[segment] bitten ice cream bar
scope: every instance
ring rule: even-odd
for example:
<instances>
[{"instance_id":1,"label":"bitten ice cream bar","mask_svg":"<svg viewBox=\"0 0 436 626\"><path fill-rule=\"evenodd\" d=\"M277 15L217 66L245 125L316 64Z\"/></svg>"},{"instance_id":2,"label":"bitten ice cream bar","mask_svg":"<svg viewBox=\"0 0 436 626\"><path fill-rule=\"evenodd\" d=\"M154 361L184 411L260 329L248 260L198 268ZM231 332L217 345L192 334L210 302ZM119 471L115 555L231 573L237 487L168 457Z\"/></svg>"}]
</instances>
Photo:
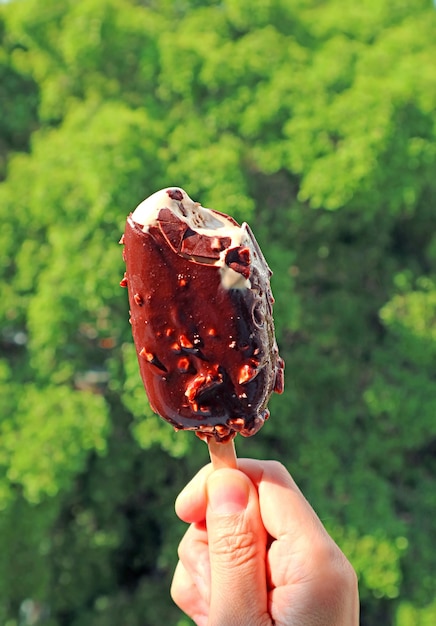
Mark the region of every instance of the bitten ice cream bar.
<instances>
[{"instance_id":1,"label":"bitten ice cream bar","mask_svg":"<svg viewBox=\"0 0 436 626\"><path fill-rule=\"evenodd\" d=\"M272 314L273 299L269 284L271 272L249 226L245 223L241 226L232 218L221 212L205 208L190 198L182 188L171 187L157 192L142 202L128 218L123 238L126 272L121 284L128 287L132 331L142 378L152 409L179 430L193 430L202 440L226 443L238 433L250 437L260 429L269 415L267 404L272 392L282 393L284 364L278 353Z\"/></svg>"}]
</instances>

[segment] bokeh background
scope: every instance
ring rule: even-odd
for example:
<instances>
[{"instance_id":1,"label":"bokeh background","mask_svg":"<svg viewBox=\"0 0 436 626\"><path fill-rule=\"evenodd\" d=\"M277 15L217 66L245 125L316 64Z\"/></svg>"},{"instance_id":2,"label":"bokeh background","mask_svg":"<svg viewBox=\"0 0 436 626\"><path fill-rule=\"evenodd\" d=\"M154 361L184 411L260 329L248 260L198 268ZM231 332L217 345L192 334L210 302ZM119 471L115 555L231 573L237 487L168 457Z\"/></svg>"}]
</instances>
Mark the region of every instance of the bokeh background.
<instances>
[{"instance_id":1,"label":"bokeh background","mask_svg":"<svg viewBox=\"0 0 436 626\"><path fill-rule=\"evenodd\" d=\"M166 185L182 185L192 198L250 223L272 268L278 341L286 363L286 392L270 402L272 417L256 437L236 441L239 456L279 459L287 466L359 574L363 626L434 626L436 619L436 12L431 0L20 0L0 5L0 623L6 626L143 626L191 624L172 603L168 591L183 527L172 507L178 491L207 460L206 446L191 433L177 433L150 411L140 380L128 320L127 293L118 286L124 270L119 242L126 215L147 195Z\"/></svg>"}]
</instances>

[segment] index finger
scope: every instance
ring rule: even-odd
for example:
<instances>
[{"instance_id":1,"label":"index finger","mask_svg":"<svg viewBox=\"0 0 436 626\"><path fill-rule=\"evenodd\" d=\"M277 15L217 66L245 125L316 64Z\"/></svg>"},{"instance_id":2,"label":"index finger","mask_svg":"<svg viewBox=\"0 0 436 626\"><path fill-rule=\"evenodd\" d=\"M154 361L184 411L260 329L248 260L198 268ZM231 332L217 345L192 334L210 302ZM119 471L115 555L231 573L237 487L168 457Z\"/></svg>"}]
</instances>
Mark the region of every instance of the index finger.
<instances>
[{"instance_id":1,"label":"index finger","mask_svg":"<svg viewBox=\"0 0 436 626\"><path fill-rule=\"evenodd\" d=\"M294 539L304 530L305 536L312 534L310 530L327 534L321 522L315 512L285 467L277 461L257 461L250 459L239 459L238 468L248 475L258 489L262 520L268 533L275 539L288 537Z\"/></svg>"}]
</instances>

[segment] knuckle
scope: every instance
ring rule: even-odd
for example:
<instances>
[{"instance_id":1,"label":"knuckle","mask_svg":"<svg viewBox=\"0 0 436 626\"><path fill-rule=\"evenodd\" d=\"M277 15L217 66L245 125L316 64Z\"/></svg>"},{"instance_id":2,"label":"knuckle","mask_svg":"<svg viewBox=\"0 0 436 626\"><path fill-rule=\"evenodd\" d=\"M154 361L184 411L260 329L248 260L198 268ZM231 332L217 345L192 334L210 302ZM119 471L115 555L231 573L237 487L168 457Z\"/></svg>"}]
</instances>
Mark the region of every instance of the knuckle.
<instances>
[{"instance_id":1,"label":"knuckle","mask_svg":"<svg viewBox=\"0 0 436 626\"><path fill-rule=\"evenodd\" d=\"M282 476L288 476L288 472L284 465L279 461L275 460L269 460L264 462L272 471L272 473Z\"/></svg>"},{"instance_id":2,"label":"knuckle","mask_svg":"<svg viewBox=\"0 0 436 626\"><path fill-rule=\"evenodd\" d=\"M180 607L181 604L183 599L183 594L178 583L177 582L173 580L173 581L170 588L170 596L175 604Z\"/></svg>"},{"instance_id":3,"label":"knuckle","mask_svg":"<svg viewBox=\"0 0 436 626\"><path fill-rule=\"evenodd\" d=\"M320 600L324 599L330 602L339 601L353 594L357 589L357 576L354 569L343 553L333 541L329 540L324 542L317 547L315 561L317 566L317 570L319 583L319 593L318 597Z\"/></svg>"},{"instance_id":4,"label":"knuckle","mask_svg":"<svg viewBox=\"0 0 436 626\"><path fill-rule=\"evenodd\" d=\"M170 595L174 602L180 607L184 604L184 600L186 596L186 589L188 582L188 578L187 574L184 569L182 564L179 562L176 568L171 585L170 590Z\"/></svg>"},{"instance_id":5,"label":"knuckle","mask_svg":"<svg viewBox=\"0 0 436 626\"><path fill-rule=\"evenodd\" d=\"M224 529L215 537L211 549L215 559L227 560L231 559L232 563L235 567L246 565L256 557L257 552L256 548L257 542L254 532L245 530L242 532L231 532L231 529Z\"/></svg>"},{"instance_id":6,"label":"knuckle","mask_svg":"<svg viewBox=\"0 0 436 626\"><path fill-rule=\"evenodd\" d=\"M186 555L189 554L189 541L186 534L185 534L178 546L177 553L179 559L183 562L186 560Z\"/></svg>"}]
</instances>

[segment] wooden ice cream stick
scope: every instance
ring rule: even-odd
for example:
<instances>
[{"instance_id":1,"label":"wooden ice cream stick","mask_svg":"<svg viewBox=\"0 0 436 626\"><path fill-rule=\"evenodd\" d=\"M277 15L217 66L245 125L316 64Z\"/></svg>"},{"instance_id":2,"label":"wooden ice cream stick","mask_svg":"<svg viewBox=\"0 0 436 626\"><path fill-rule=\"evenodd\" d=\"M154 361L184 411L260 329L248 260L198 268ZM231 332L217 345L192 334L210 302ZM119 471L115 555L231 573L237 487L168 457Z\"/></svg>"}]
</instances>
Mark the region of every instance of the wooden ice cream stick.
<instances>
[{"instance_id":1,"label":"wooden ice cream stick","mask_svg":"<svg viewBox=\"0 0 436 626\"><path fill-rule=\"evenodd\" d=\"M233 439L224 443L218 443L214 438L210 438L208 445L212 465L214 469L227 468L237 469L237 458Z\"/></svg>"}]
</instances>

